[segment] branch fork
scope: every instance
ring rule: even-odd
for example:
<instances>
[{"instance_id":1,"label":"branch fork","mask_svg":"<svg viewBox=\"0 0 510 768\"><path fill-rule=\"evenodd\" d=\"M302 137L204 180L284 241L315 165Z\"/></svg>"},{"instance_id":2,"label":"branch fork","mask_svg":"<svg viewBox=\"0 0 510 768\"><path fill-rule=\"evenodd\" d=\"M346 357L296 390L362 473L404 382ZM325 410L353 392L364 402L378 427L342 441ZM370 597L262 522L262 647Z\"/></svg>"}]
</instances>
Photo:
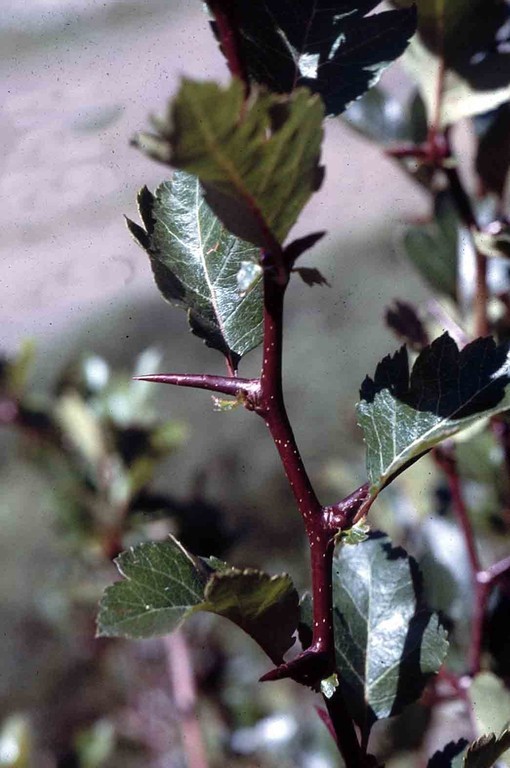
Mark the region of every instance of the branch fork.
<instances>
[{"instance_id":1,"label":"branch fork","mask_svg":"<svg viewBox=\"0 0 510 768\"><path fill-rule=\"evenodd\" d=\"M283 328L283 306L291 265L286 265L287 270L284 281L270 252L264 252L261 257L264 268L264 331L262 371L259 379L190 374L158 374L136 377L140 380L208 390L233 396L239 399L248 410L252 410L264 419L280 457L288 481L304 523L310 546L313 606L313 635L311 645L294 659L275 668L262 677L264 681L290 678L318 690L322 680L334 673L336 665L335 660L332 600L332 564L336 535L351 526L369 497L368 483L363 485L336 505L322 506L317 497L301 457L285 407L282 378Z\"/></svg>"}]
</instances>

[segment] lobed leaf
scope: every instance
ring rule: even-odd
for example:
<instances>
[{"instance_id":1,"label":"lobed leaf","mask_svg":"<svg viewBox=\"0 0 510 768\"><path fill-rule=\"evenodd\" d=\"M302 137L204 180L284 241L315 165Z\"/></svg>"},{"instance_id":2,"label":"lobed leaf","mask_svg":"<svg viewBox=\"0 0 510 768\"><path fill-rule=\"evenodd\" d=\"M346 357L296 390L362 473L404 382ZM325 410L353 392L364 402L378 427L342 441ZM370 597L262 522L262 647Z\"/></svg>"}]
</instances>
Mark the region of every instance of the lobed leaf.
<instances>
[{"instance_id":1,"label":"lobed leaf","mask_svg":"<svg viewBox=\"0 0 510 768\"><path fill-rule=\"evenodd\" d=\"M287 97L259 91L245 104L243 83L234 79L226 89L215 83L184 80L165 118L156 121L157 135L140 135L135 142L155 158L197 176L203 184L207 203L232 233L260 247L269 248L275 241L282 243L311 195L321 184L323 171L319 164L322 130L323 108L320 99L302 87Z\"/></svg>"},{"instance_id":2,"label":"lobed leaf","mask_svg":"<svg viewBox=\"0 0 510 768\"><path fill-rule=\"evenodd\" d=\"M258 249L230 234L204 201L198 179L186 173L178 171L173 174L171 181L161 184L153 196L146 187L139 192L138 200L140 213L145 229L128 219L128 226L135 238L148 254L157 285L166 300L187 310L192 330L209 346L219 350L232 361L234 369L238 360L262 342L262 288L260 278L256 280L250 290L242 295L238 289L237 276L243 261L258 262Z\"/></svg>"},{"instance_id":3,"label":"lobed leaf","mask_svg":"<svg viewBox=\"0 0 510 768\"><path fill-rule=\"evenodd\" d=\"M275 664L281 663L286 652L294 643L293 635L298 623L298 596L288 575L272 576L252 569L240 570L232 568L211 577L205 589L204 600L195 610L206 610L229 619L253 638L267 654Z\"/></svg>"},{"instance_id":4,"label":"lobed leaf","mask_svg":"<svg viewBox=\"0 0 510 768\"><path fill-rule=\"evenodd\" d=\"M254 3L238 0L233 4L241 40L241 52L250 76L254 81L280 93L290 93L296 86L305 85L323 97L328 115L338 115L351 103L376 83L384 69L404 51L410 38L415 30L416 20L414 8L368 15L378 4L380 0L358 0L354 3L347 0L301 0L298 4L293 0L276 0Z\"/></svg>"},{"instance_id":5,"label":"lobed leaf","mask_svg":"<svg viewBox=\"0 0 510 768\"><path fill-rule=\"evenodd\" d=\"M333 568L335 640L338 673L342 694L351 715L362 730L368 731L376 720L398 714L404 707L419 698L428 679L439 670L448 649L445 630L439 625L438 617L422 607L420 590L416 577L416 565L401 548L393 547L389 538L382 533L375 533L359 545L340 547L335 554Z\"/></svg>"},{"instance_id":6,"label":"lobed leaf","mask_svg":"<svg viewBox=\"0 0 510 768\"><path fill-rule=\"evenodd\" d=\"M207 578L184 548L171 536L169 540L161 543L151 542L143 543L119 555L115 561L118 571L126 579L107 587L101 600L98 618L98 636L117 636L138 639L167 634L176 629L191 609L201 602Z\"/></svg>"},{"instance_id":7,"label":"lobed leaf","mask_svg":"<svg viewBox=\"0 0 510 768\"><path fill-rule=\"evenodd\" d=\"M367 455L367 468L373 496L377 495L385 485L407 466L440 442L482 419L510 409L510 397L507 390L510 374L507 345L497 345L491 337L477 339L459 351L453 339L446 333L421 351L410 373L407 349L403 347L393 356L388 356L378 365L374 378L367 377L360 390L361 401L357 407L359 424L363 431Z\"/></svg>"},{"instance_id":8,"label":"lobed leaf","mask_svg":"<svg viewBox=\"0 0 510 768\"><path fill-rule=\"evenodd\" d=\"M293 635L299 619L298 596L288 575L273 576L251 569L242 571L231 567L216 558L205 560L194 559L173 536L162 542L145 542L121 554L115 561L119 572L126 579L107 587L101 599L98 622L98 636L117 636L138 639L168 634L178 627L182 621L197 611L207 611L229 619L253 638L276 664L281 662L284 654L294 643Z\"/></svg>"}]
</instances>

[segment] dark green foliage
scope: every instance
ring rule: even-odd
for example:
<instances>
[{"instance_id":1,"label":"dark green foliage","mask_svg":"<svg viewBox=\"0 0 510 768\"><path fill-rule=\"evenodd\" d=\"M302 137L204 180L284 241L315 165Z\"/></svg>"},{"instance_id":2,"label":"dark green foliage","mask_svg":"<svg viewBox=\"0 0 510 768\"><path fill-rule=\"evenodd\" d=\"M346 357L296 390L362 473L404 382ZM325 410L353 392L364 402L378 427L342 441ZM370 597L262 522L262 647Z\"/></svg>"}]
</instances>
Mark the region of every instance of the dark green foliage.
<instances>
[{"instance_id":1,"label":"dark green foliage","mask_svg":"<svg viewBox=\"0 0 510 768\"><path fill-rule=\"evenodd\" d=\"M507 389L509 377L506 346L497 347L492 338L480 338L460 350L448 334L444 334L421 352L410 372L407 352L404 347L392 357L388 356L378 365L374 378L367 377L362 385L358 407L358 422L363 430L367 451L367 468L373 495L377 493L400 471L444 439L488 416L505 411L509 406Z\"/></svg>"},{"instance_id":2,"label":"dark green foliage","mask_svg":"<svg viewBox=\"0 0 510 768\"><path fill-rule=\"evenodd\" d=\"M253 637L275 664L279 663L294 641L292 637L298 623L298 596L288 575L272 576L252 569L238 570L214 558L203 561L193 557L173 537L164 542L145 542L120 555L115 562L125 579L107 588L102 599L98 619L98 635L103 636L118 636L134 638L145 638L168 634L195 611L208 611L229 619Z\"/></svg>"},{"instance_id":3,"label":"dark green foliage","mask_svg":"<svg viewBox=\"0 0 510 768\"><path fill-rule=\"evenodd\" d=\"M427 135L427 122L423 102L418 93L413 93L406 102L402 103L395 97L388 93L380 85L372 88L346 110L342 117L345 122L364 137L381 144L389 144L408 141L418 144L424 141Z\"/></svg>"},{"instance_id":4,"label":"dark green foliage","mask_svg":"<svg viewBox=\"0 0 510 768\"><path fill-rule=\"evenodd\" d=\"M406 228L403 238L403 244L407 257L433 290L454 300L457 298L458 257L459 237L459 218L450 195L444 191L434 196L434 218L430 223L422 224L414 224Z\"/></svg>"},{"instance_id":5,"label":"dark green foliage","mask_svg":"<svg viewBox=\"0 0 510 768\"><path fill-rule=\"evenodd\" d=\"M393 547L389 538L381 534L372 534L368 540L356 546L345 545L337 550L333 565L334 593L335 641L340 687L351 715L363 730L370 729L376 720L398 714L405 706L418 698L430 676L438 671L444 659L448 646L446 634L437 617L421 606L421 591L415 570L416 566L401 548Z\"/></svg>"},{"instance_id":6,"label":"dark green foliage","mask_svg":"<svg viewBox=\"0 0 510 768\"><path fill-rule=\"evenodd\" d=\"M433 0L418 0L418 27L419 33L413 41L406 56L407 63L413 75L419 84L428 108L429 119L434 121L437 110L437 78L440 65L445 70L439 115L441 127L448 126L462 118L486 112L499 106L510 99L510 71L508 50L510 9L507 3L496 0L447 0L440 2ZM411 6L411 0L393 0L393 5L402 8Z\"/></svg>"},{"instance_id":7,"label":"dark green foliage","mask_svg":"<svg viewBox=\"0 0 510 768\"><path fill-rule=\"evenodd\" d=\"M258 262L258 250L228 232L210 209L204 200L198 179L183 172L175 172L171 181L163 183L153 196L145 187L139 194L138 201L141 216L145 229L128 220L129 229L149 256L157 285L165 299L186 309L193 332L205 340L206 344L221 351L237 367L238 360L262 341L262 301L260 277L246 294L240 294L237 277L243 262Z\"/></svg>"},{"instance_id":8,"label":"dark green foliage","mask_svg":"<svg viewBox=\"0 0 510 768\"><path fill-rule=\"evenodd\" d=\"M319 163L322 134L323 107L319 99L302 87L287 98L260 91L244 105L244 88L236 79L225 89L212 82L197 82L186 80L182 85L166 116L155 123L157 135L140 134L135 142L154 158L195 175L204 186L206 202L228 229L239 237L263 248L273 247L275 242L282 244L305 204L322 183L323 171Z\"/></svg>"},{"instance_id":9,"label":"dark green foliage","mask_svg":"<svg viewBox=\"0 0 510 768\"><path fill-rule=\"evenodd\" d=\"M241 50L251 78L275 92L289 93L300 85L305 85L324 99L327 114L337 115L375 83L384 69L404 51L416 25L414 9L408 9L367 15L379 4L379 0L359 0L354 4L347 0L319 1L267 0L255 3L243 0L234 3L236 20L241 34Z\"/></svg>"}]
</instances>

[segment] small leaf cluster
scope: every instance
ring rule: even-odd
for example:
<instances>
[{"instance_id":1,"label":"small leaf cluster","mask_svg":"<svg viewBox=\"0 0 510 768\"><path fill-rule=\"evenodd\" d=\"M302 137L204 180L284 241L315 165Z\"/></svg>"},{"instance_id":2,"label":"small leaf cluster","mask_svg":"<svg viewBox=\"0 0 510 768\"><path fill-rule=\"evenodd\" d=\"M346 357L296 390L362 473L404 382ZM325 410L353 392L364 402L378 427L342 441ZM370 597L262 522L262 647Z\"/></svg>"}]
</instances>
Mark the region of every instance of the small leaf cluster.
<instances>
[{"instance_id":1,"label":"small leaf cluster","mask_svg":"<svg viewBox=\"0 0 510 768\"><path fill-rule=\"evenodd\" d=\"M31 380L34 351L27 345L15 358L4 358L1 365L0 392L5 424L15 429L21 439L26 455L40 469L51 474L55 478L53 495L56 514L66 535L82 548L98 548L121 547L122 536L131 528L136 528L140 519L139 512L144 511L151 497L149 486L161 461L179 448L186 436L185 424L175 419L160 423L153 402L153 392L148 385L136 385L130 376L116 371L100 356L89 354L70 364L62 371L49 392L38 391ZM159 354L149 349L138 358L134 373L139 373L158 362Z\"/></svg>"}]
</instances>

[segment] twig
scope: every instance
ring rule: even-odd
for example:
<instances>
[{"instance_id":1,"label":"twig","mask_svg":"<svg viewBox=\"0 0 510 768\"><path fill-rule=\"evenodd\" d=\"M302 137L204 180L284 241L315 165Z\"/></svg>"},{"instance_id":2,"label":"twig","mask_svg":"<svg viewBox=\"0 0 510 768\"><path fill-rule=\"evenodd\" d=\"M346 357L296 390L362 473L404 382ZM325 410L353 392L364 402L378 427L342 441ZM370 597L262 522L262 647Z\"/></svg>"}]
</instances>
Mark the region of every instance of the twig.
<instances>
[{"instance_id":1,"label":"twig","mask_svg":"<svg viewBox=\"0 0 510 768\"><path fill-rule=\"evenodd\" d=\"M457 469L457 464L452 449L444 446L433 450L434 458L445 474L448 484L452 500L452 509L462 532L469 560L474 593L474 600L470 639L468 653L468 668L471 675L475 674L480 670L482 646L483 625L488 594L486 586L478 581L478 575L481 571L481 567L471 523L462 491L461 482Z\"/></svg>"},{"instance_id":2,"label":"twig","mask_svg":"<svg viewBox=\"0 0 510 768\"><path fill-rule=\"evenodd\" d=\"M188 768L209 768L196 711L196 690L189 650L182 630L178 630L163 639L167 660L174 702L179 718L179 723L182 742Z\"/></svg>"},{"instance_id":3,"label":"twig","mask_svg":"<svg viewBox=\"0 0 510 768\"><path fill-rule=\"evenodd\" d=\"M460 478L458 474L456 461L451 447L444 446L434 449L433 454L436 462L441 468L445 474L448 484L452 500L452 508L462 531L469 559L470 565L473 575L473 580L476 581L476 575L481 569L480 563L470 519L462 491Z\"/></svg>"},{"instance_id":4,"label":"twig","mask_svg":"<svg viewBox=\"0 0 510 768\"><path fill-rule=\"evenodd\" d=\"M333 673L335 666L332 608L332 589L331 576L333 545L331 534L326 525L322 507L313 488L300 455L285 407L282 384L282 347L283 307L286 285L282 285L274 279L272 258L266 254L264 268L264 331L263 360L259 393L254 410L263 418L270 432L281 459L283 467L304 522L310 545L312 577L313 607L313 637L311 647L291 662L271 671L264 679L278 679L282 677L292 677L313 686L318 684L321 679Z\"/></svg>"},{"instance_id":5,"label":"twig","mask_svg":"<svg viewBox=\"0 0 510 768\"><path fill-rule=\"evenodd\" d=\"M370 766L372 761L370 757L365 755L361 749L350 717L340 692L337 690L334 696L330 699L325 699L330 721L336 735L336 740L338 748L348 768L364 768ZM326 722L323 716L323 721Z\"/></svg>"},{"instance_id":6,"label":"twig","mask_svg":"<svg viewBox=\"0 0 510 768\"><path fill-rule=\"evenodd\" d=\"M468 669L471 677L480 672L483 640L483 631L488 598L493 588L506 574L510 573L510 556L499 561L486 569L482 569L476 546L473 530L462 492L461 483L457 470L457 465L451 450L444 448L436 448L433 452L434 458L444 472L447 479L452 499L452 507L464 537L472 574L474 590L474 606L468 654Z\"/></svg>"},{"instance_id":7,"label":"twig","mask_svg":"<svg viewBox=\"0 0 510 768\"><path fill-rule=\"evenodd\" d=\"M479 583L488 584L492 586L497 584L502 578L510 573L510 555L509 557L504 558L483 571L480 571L477 576Z\"/></svg>"}]
</instances>

